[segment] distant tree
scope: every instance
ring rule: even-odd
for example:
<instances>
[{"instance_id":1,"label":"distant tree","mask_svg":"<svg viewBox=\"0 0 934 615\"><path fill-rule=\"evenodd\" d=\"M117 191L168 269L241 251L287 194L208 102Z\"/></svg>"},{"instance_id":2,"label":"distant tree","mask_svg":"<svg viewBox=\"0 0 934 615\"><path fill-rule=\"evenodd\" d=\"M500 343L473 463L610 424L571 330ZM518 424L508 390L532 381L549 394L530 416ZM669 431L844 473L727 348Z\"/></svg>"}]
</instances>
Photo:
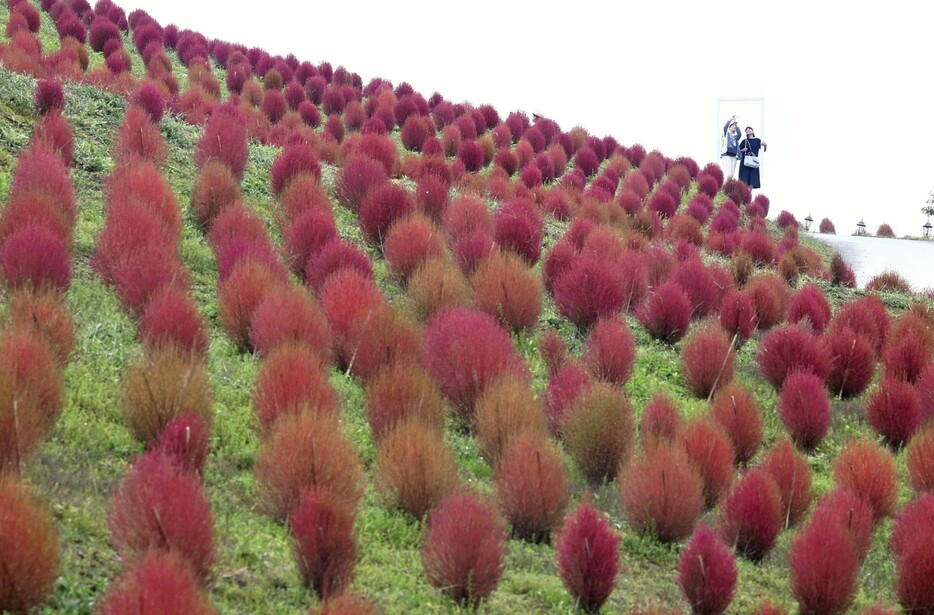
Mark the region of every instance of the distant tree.
<instances>
[{"instance_id":1,"label":"distant tree","mask_svg":"<svg viewBox=\"0 0 934 615\"><path fill-rule=\"evenodd\" d=\"M928 216L934 216L934 190L932 190L926 202L928 204L922 208L922 212Z\"/></svg>"}]
</instances>

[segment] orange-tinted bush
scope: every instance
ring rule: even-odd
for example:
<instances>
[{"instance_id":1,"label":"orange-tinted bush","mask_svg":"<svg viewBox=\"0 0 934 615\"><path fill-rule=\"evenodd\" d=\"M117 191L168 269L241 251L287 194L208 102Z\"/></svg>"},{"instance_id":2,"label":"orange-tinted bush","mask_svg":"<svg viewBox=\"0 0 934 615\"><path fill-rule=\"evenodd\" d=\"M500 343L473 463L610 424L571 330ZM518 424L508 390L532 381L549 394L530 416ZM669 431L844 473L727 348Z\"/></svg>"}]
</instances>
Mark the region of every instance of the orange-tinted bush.
<instances>
[{"instance_id":1,"label":"orange-tinted bush","mask_svg":"<svg viewBox=\"0 0 934 615\"><path fill-rule=\"evenodd\" d=\"M917 492L934 492L934 424L928 423L912 438L907 447L906 458L910 486Z\"/></svg>"},{"instance_id":2,"label":"orange-tinted bush","mask_svg":"<svg viewBox=\"0 0 934 615\"><path fill-rule=\"evenodd\" d=\"M567 471L557 447L542 433L524 432L510 439L504 449L494 479L501 510L512 526L514 535L526 540L536 541L547 539L551 531L560 524L570 498Z\"/></svg>"},{"instance_id":3,"label":"orange-tinted bush","mask_svg":"<svg viewBox=\"0 0 934 615\"><path fill-rule=\"evenodd\" d=\"M708 398L733 379L734 347L727 333L715 322L706 326L694 328L682 347L681 360L683 377L689 389L700 397Z\"/></svg>"},{"instance_id":4,"label":"orange-tinted bush","mask_svg":"<svg viewBox=\"0 0 934 615\"><path fill-rule=\"evenodd\" d=\"M691 461L681 448L660 443L636 456L621 470L619 482L620 503L630 523L637 532L652 533L665 543L678 542L691 534L700 517L704 505L703 480Z\"/></svg>"},{"instance_id":5,"label":"orange-tinted bush","mask_svg":"<svg viewBox=\"0 0 934 615\"><path fill-rule=\"evenodd\" d=\"M733 465L734 455L732 443L722 427L711 418L700 417L686 423L679 435L681 446L703 479L705 504L708 508L714 506L727 491L732 481L734 469Z\"/></svg>"},{"instance_id":6,"label":"orange-tinted bush","mask_svg":"<svg viewBox=\"0 0 934 615\"><path fill-rule=\"evenodd\" d=\"M635 340L626 322L618 316L600 318L591 331L585 344L583 359L592 377L622 387L629 379L635 358Z\"/></svg>"},{"instance_id":7,"label":"orange-tinted bush","mask_svg":"<svg viewBox=\"0 0 934 615\"><path fill-rule=\"evenodd\" d=\"M466 307L470 301L472 293L465 277L457 267L445 259L432 259L422 264L409 278L406 293L407 304L410 311L417 320L424 322L436 313L448 307Z\"/></svg>"},{"instance_id":8,"label":"orange-tinted bush","mask_svg":"<svg viewBox=\"0 0 934 615\"><path fill-rule=\"evenodd\" d=\"M474 431L484 453L492 466L497 468L501 455L512 438L521 434L543 435L547 433L545 420L541 401L535 396L528 382L514 375L508 374L492 382L480 396L475 406Z\"/></svg>"},{"instance_id":9,"label":"orange-tinted bush","mask_svg":"<svg viewBox=\"0 0 934 615\"><path fill-rule=\"evenodd\" d=\"M210 228L215 218L229 206L240 202L242 198L239 186L236 179L227 166L217 159L212 159L202 167L197 177L191 194L190 207L192 215L197 223L203 228Z\"/></svg>"},{"instance_id":10,"label":"orange-tinted bush","mask_svg":"<svg viewBox=\"0 0 934 615\"><path fill-rule=\"evenodd\" d=\"M514 331L526 331L537 325L542 305L542 286L539 278L516 254L495 252L481 261L471 280L476 307L492 316Z\"/></svg>"},{"instance_id":11,"label":"orange-tinted bush","mask_svg":"<svg viewBox=\"0 0 934 615\"><path fill-rule=\"evenodd\" d=\"M220 325L233 342L243 347L248 347L250 339L250 327L254 312L263 301L283 280L270 270L265 263L249 258L245 258L235 265L229 276L224 281L219 283L218 294Z\"/></svg>"},{"instance_id":12,"label":"orange-tinted bush","mask_svg":"<svg viewBox=\"0 0 934 615\"><path fill-rule=\"evenodd\" d=\"M684 420L675 401L663 391L656 391L645 406L640 424L640 436L643 447L647 449L659 443L674 443L684 425Z\"/></svg>"},{"instance_id":13,"label":"orange-tinted bush","mask_svg":"<svg viewBox=\"0 0 934 615\"><path fill-rule=\"evenodd\" d=\"M784 527L790 527L796 524L803 516L810 505L812 497L811 488L811 474L807 459L794 447L789 439L784 438L767 451L760 465L771 475L779 489L782 502L782 510Z\"/></svg>"},{"instance_id":14,"label":"orange-tinted bush","mask_svg":"<svg viewBox=\"0 0 934 615\"><path fill-rule=\"evenodd\" d=\"M0 568L0 609L16 613L27 613L47 599L51 592L59 573L59 546L54 521L47 507L39 503L26 485L13 475L0 472L0 548L3 564Z\"/></svg>"},{"instance_id":15,"label":"orange-tinted bush","mask_svg":"<svg viewBox=\"0 0 934 615\"><path fill-rule=\"evenodd\" d=\"M339 349L338 358L341 366L346 366L349 372L365 381L375 376L382 367L397 362L413 362L418 359L421 348L421 328L407 316L388 304L384 304L374 309L366 318L357 321Z\"/></svg>"},{"instance_id":16,"label":"orange-tinted bush","mask_svg":"<svg viewBox=\"0 0 934 615\"><path fill-rule=\"evenodd\" d=\"M586 480L592 483L612 481L632 451L633 437L633 421L631 405L622 390L601 383L596 383L578 396L563 424L562 435L567 451Z\"/></svg>"},{"instance_id":17,"label":"orange-tinted bush","mask_svg":"<svg viewBox=\"0 0 934 615\"><path fill-rule=\"evenodd\" d=\"M258 451L254 465L256 480L264 509L278 518L285 518L300 504L303 492L310 488L315 488L330 491L340 505L351 510L356 507L363 493L363 477L361 464L352 446L333 417L311 412L304 412L281 417L274 425Z\"/></svg>"},{"instance_id":18,"label":"orange-tinted bush","mask_svg":"<svg viewBox=\"0 0 934 615\"><path fill-rule=\"evenodd\" d=\"M378 442L397 425L403 422L417 420L439 432L443 431L445 415L442 395L435 381L416 363L396 362L386 366L366 383L366 403L367 415L374 441Z\"/></svg>"},{"instance_id":19,"label":"orange-tinted bush","mask_svg":"<svg viewBox=\"0 0 934 615\"><path fill-rule=\"evenodd\" d=\"M384 436L377 447L376 458L377 470L376 485L387 505L391 508L397 507L419 520L439 503L442 498L456 487L458 482L457 465L451 452L437 429L416 419L399 423Z\"/></svg>"},{"instance_id":20,"label":"orange-tinted bush","mask_svg":"<svg viewBox=\"0 0 934 615\"><path fill-rule=\"evenodd\" d=\"M70 355L75 343L75 330L73 321L61 296L51 291L43 292L30 289L23 289L12 294L9 309L9 327L30 329L46 343L59 364L64 364Z\"/></svg>"},{"instance_id":21,"label":"orange-tinted bush","mask_svg":"<svg viewBox=\"0 0 934 615\"><path fill-rule=\"evenodd\" d=\"M755 455L761 445L763 433L762 414L755 399L749 391L736 383L730 383L718 392L711 401L709 410L711 417L723 427L733 443L736 464L745 463Z\"/></svg>"},{"instance_id":22,"label":"orange-tinted bush","mask_svg":"<svg viewBox=\"0 0 934 615\"><path fill-rule=\"evenodd\" d=\"M174 345L163 345L148 351L131 365L121 380L124 415L131 432L139 441L149 444L155 443L159 433L170 420L185 412L191 412L210 425L213 417L213 393L204 363L195 355Z\"/></svg>"},{"instance_id":23,"label":"orange-tinted bush","mask_svg":"<svg viewBox=\"0 0 934 615\"><path fill-rule=\"evenodd\" d=\"M834 480L838 487L848 489L868 502L873 510L873 516L876 523L889 516L894 512L897 501L897 476L894 459L891 454L875 442L861 439L853 439L848 442L838 456L834 465Z\"/></svg>"},{"instance_id":24,"label":"orange-tinted bush","mask_svg":"<svg viewBox=\"0 0 934 615\"><path fill-rule=\"evenodd\" d=\"M445 243L441 232L429 218L419 214L414 214L393 224L386 236L383 247L384 254L391 273L404 282L426 261L443 258L445 254Z\"/></svg>"}]
</instances>

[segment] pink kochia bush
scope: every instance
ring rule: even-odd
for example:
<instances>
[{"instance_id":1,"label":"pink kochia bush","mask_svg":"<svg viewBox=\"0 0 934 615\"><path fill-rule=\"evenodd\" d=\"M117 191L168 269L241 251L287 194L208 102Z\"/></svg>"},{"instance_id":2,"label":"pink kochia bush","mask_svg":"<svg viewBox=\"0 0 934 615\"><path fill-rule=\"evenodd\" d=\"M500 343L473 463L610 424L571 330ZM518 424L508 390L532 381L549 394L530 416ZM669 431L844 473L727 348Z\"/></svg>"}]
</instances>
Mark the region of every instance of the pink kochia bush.
<instances>
[{"instance_id":1,"label":"pink kochia bush","mask_svg":"<svg viewBox=\"0 0 934 615\"><path fill-rule=\"evenodd\" d=\"M759 561L771 550L783 525L783 518L781 506L781 496L777 485L771 475L763 469L755 468L746 472L740 480L736 482L732 491L728 496L721 514L720 533L728 543L734 545L737 552L753 561Z\"/></svg>"},{"instance_id":2,"label":"pink kochia bush","mask_svg":"<svg viewBox=\"0 0 934 615\"><path fill-rule=\"evenodd\" d=\"M563 528L557 538L555 548L559 574L567 590L575 599L577 605L587 612L597 612L613 591L619 569L618 538L607 519L587 501L566 517Z\"/></svg>"},{"instance_id":3,"label":"pink kochia bush","mask_svg":"<svg viewBox=\"0 0 934 615\"><path fill-rule=\"evenodd\" d=\"M702 524L697 529L692 539L681 555L679 562L679 584L692 609L692 613L699 615L719 615L725 611L732 600L737 585L737 571L734 556L728 548L708 526Z\"/></svg>"},{"instance_id":4,"label":"pink kochia bush","mask_svg":"<svg viewBox=\"0 0 934 615\"><path fill-rule=\"evenodd\" d=\"M475 607L494 591L504 571L504 559L507 549L507 539L504 522L493 504L473 492L459 491L446 496L429 515L422 542L422 561L429 582L458 604Z\"/></svg>"},{"instance_id":5,"label":"pink kochia bush","mask_svg":"<svg viewBox=\"0 0 934 615\"><path fill-rule=\"evenodd\" d=\"M886 443L893 448L900 448L909 441L921 425L922 417L922 409L920 397L915 389L910 383L890 377L885 377L870 399L867 410L867 417L870 425L877 434L881 435Z\"/></svg>"},{"instance_id":6,"label":"pink kochia bush","mask_svg":"<svg viewBox=\"0 0 934 615\"><path fill-rule=\"evenodd\" d=\"M354 513L326 489L309 488L304 492L300 502L290 515L289 524L295 543L295 554L303 581L312 588L321 599L326 600L341 593L352 578L357 546L353 537Z\"/></svg>"},{"instance_id":7,"label":"pink kochia bush","mask_svg":"<svg viewBox=\"0 0 934 615\"><path fill-rule=\"evenodd\" d=\"M638 313L638 318L652 336L664 342L673 343L679 340L685 335L691 319L691 302L684 290L677 284L671 282L667 282L654 289L643 306Z\"/></svg>"},{"instance_id":8,"label":"pink kochia bush","mask_svg":"<svg viewBox=\"0 0 934 615\"><path fill-rule=\"evenodd\" d=\"M807 523L793 539L789 561L791 572L791 590L799 605L800 612L805 615L832 615L846 612L853 600L857 587L859 560L854 544L843 528L829 516L818 516Z\"/></svg>"},{"instance_id":9,"label":"pink kochia bush","mask_svg":"<svg viewBox=\"0 0 934 615\"><path fill-rule=\"evenodd\" d=\"M98 612L102 615L138 615L142 613L185 613L191 615L209 615L214 612L207 597L184 559L175 553L155 550L149 550L140 565L127 571L114 582L100 606Z\"/></svg>"},{"instance_id":10,"label":"pink kochia bush","mask_svg":"<svg viewBox=\"0 0 934 615\"><path fill-rule=\"evenodd\" d=\"M779 398L778 411L782 421L791 434L796 444L806 451L811 451L822 441L830 426L831 416L831 409L827 393L820 378L811 373L797 370L789 374L782 384Z\"/></svg>"},{"instance_id":11,"label":"pink kochia bush","mask_svg":"<svg viewBox=\"0 0 934 615\"><path fill-rule=\"evenodd\" d=\"M203 582L208 579L214 558L213 522L209 503L202 492L198 478L185 473L168 458L157 452L151 452L138 460L112 497L109 524L116 549L126 563L141 563L150 549L173 551L183 557L197 577Z\"/></svg>"},{"instance_id":12,"label":"pink kochia bush","mask_svg":"<svg viewBox=\"0 0 934 615\"><path fill-rule=\"evenodd\" d=\"M503 204L496 212L494 216L495 241L501 248L515 252L528 264L532 267L540 258L543 229L543 219L538 209L530 199L524 198L515 198Z\"/></svg>"},{"instance_id":13,"label":"pink kochia bush","mask_svg":"<svg viewBox=\"0 0 934 615\"><path fill-rule=\"evenodd\" d=\"M618 316L599 319L588 336L584 350L584 362L589 372L594 378L620 386L624 385L628 380L632 371L636 353L634 338L626 322Z\"/></svg>"},{"instance_id":14,"label":"pink kochia bush","mask_svg":"<svg viewBox=\"0 0 934 615\"><path fill-rule=\"evenodd\" d=\"M761 371L766 380L779 389L788 375L797 370L812 373L822 381L828 376L831 366L830 355L822 340L816 337L799 325L790 325L771 331L762 339L757 359Z\"/></svg>"},{"instance_id":15,"label":"pink kochia bush","mask_svg":"<svg viewBox=\"0 0 934 615\"><path fill-rule=\"evenodd\" d=\"M565 270L555 278L553 285L553 294L560 314L581 328L586 328L593 324L598 318L618 313L630 305L630 298L625 288L626 275L621 269L619 263L595 255L573 256Z\"/></svg>"},{"instance_id":16,"label":"pink kochia bush","mask_svg":"<svg viewBox=\"0 0 934 615\"><path fill-rule=\"evenodd\" d=\"M443 393L454 406L458 414L465 419L471 416L475 401L491 382L505 372L513 372L528 379L528 368L513 346L510 334L490 316L484 313L464 308L451 308L435 315L428 323L424 331L422 362L429 374L438 382Z\"/></svg>"},{"instance_id":17,"label":"pink kochia bush","mask_svg":"<svg viewBox=\"0 0 934 615\"><path fill-rule=\"evenodd\" d=\"M864 336L859 334L848 326L832 326L825 332L823 339L829 351L831 360L831 368L827 378L827 385L831 392L844 398L851 398L860 395L870 383L874 375L876 364L875 354L871 342Z\"/></svg>"},{"instance_id":18,"label":"pink kochia bush","mask_svg":"<svg viewBox=\"0 0 934 615\"><path fill-rule=\"evenodd\" d=\"M896 519L892 534L891 547L896 557L896 564L898 575L896 590L900 603L907 613L929 613L934 611L934 586L929 582L934 571L934 560L931 556L934 540L934 497L928 494L920 497L905 507Z\"/></svg>"}]
</instances>

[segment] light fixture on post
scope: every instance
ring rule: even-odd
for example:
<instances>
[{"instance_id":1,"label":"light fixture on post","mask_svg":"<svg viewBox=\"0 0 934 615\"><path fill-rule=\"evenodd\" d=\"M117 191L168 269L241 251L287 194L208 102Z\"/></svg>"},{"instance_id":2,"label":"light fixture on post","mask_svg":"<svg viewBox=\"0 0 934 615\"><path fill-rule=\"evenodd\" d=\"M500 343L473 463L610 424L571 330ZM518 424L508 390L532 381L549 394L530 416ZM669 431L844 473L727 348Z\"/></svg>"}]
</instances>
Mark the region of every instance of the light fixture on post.
<instances>
[{"instance_id":1,"label":"light fixture on post","mask_svg":"<svg viewBox=\"0 0 934 615\"><path fill-rule=\"evenodd\" d=\"M923 226L923 237L926 239L931 239L932 225L930 222L929 217L926 222Z\"/></svg>"},{"instance_id":2,"label":"light fixture on post","mask_svg":"<svg viewBox=\"0 0 934 615\"><path fill-rule=\"evenodd\" d=\"M857 225L857 233L855 233L859 236L865 236L866 232L866 225L863 220L861 217L861 219Z\"/></svg>"},{"instance_id":3,"label":"light fixture on post","mask_svg":"<svg viewBox=\"0 0 934 615\"><path fill-rule=\"evenodd\" d=\"M809 213L807 217L804 220L805 226L805 230L810 232L810 228L813 222L813 219Z\"/></svg>"}]
</instances>

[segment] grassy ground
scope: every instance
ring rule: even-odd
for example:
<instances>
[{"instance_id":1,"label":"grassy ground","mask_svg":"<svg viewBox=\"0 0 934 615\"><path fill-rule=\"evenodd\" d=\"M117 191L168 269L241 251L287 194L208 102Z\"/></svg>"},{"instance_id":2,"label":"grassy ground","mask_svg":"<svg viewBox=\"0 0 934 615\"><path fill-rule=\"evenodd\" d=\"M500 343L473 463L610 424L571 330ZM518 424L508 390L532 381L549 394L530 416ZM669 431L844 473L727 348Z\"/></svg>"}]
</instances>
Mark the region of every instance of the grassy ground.
<instances>
[{"instance_id":1,"label":"grassy ground","mask_svg":"<svg viewBox=\"0 0 934 615\"><path fill-rule=\"evenodd\" d=\"M75 354L65 370L66 404L53 434L28 465L27 478L50 503L59 527L63 554L62 573L44 613L91 613L121 565L110 545L105 519L108 499L132 457L141 451L122 419L119 379L140 350L134 327L110 288L104 287L87 265L103 221L102 183L112 168L111 145L125 106L119 97L85 86L68 85L66 115L75 129L76 158L73 172L80 212L74 247L74 281L66 299L76 321L78 336ZM210 598L223 613L298 613L315 603L315 596L300 584L285 527L259 512L252 465L258 445L257 426L249 400L259 360L238 350L221 333L217 320L216 264L202 234L186 218L181 245L183 260L194 276L193 293L210 329L209 370L215 393L215 418L205 484L213 508L218 554ZM358 515L359 560L352 589L365 593L391 613L455 611L454 606L424 581L418 547L423 524L382 506L372 487L373 446L365 418L362 387L354 379L333 371L331 381L342 399L345 429L367 467L369 485ZM627 612L653 602L686 607L675 583L679 547L670 548L632 532L619 514L615 484L594 489L594 501L610 515L621 537L622 571L606 612ZM556 574L553 548L512 540L502 584L480 611L489 613L536 612L574 613L575 607ZM688 417L703 412L706 404L690 395L679 379L679 346L654 342L635 321L630 322L639 346L634 372L626 388L638 415L648 398L659 388L675 397ZM31 102L34 80L0 70L0 194L4 194L19 151L27 144L34 119ZM747 613L765 596L789 608L794 607L788 589L787 560L791 535L785 531L775 549L758 566L741 560L738 592L730 612ZM865 399L836 402L831 434L810 458L817 494L830 489L832 462L848 437L872 435L865 421ZM184 209L194 180L193 149L201 130L167 117L161 127L171 153L165 172ZM886 522L876 533L873 547L860 573L860 591L853 611L877 601L893 604L893 566L886 546L890 524ZM251 144L250 162L243 185L248 204L268 222L271 234L278 240L266 178L276 150ZM738 354L738 379L753 390L765 413L766 446L785 434L775 412L776 394L756 375L754 338ZM485 492L491 491L491 472L471 437L449 430L447 438L460 464L462 479ZM536 352L536 336L518 336L516 345L529 362L539 392L545 386L545 370ZM559 322L572 350L580 349L580 335L559 318L548 299L540 321L550 327ZM335 215L344 237L359 238L351 215L335 206ZM377 260L376 272L382 289L392 298L401 292ZM835 305L853 297L854 292L822 285ZM910 299L896 295L883 297L894 312L905 307ZM566 226L548 223L546 245L556 240ZM46 50L54 46L54 34L44 15L43 36ZM572 474L576 500L587 487L578 475ZM332 183L334 168L324 168L325 184ZM0 22L6 22L7 7L0 4ZM899 454L899 469L904 478L904 456Z\"/></svg>"}]
</instances>

